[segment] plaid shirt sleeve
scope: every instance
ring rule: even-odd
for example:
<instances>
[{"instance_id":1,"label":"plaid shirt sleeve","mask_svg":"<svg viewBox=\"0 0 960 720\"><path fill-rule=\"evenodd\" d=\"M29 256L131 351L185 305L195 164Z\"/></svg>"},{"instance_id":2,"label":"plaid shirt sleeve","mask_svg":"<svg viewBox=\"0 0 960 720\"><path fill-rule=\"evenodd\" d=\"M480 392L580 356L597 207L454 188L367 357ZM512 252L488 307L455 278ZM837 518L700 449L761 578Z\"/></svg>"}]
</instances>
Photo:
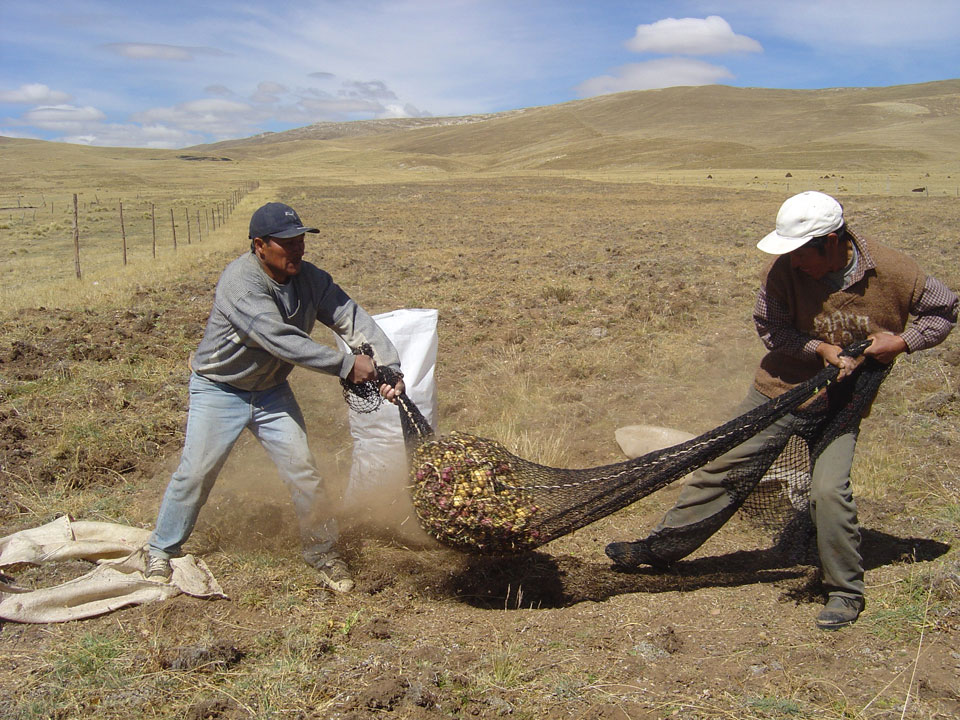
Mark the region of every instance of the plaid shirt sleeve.
<instances>
[{"instance_id":1,"label":"plaid shirt sleeve","mask_svg":"<svg viewBox=\"0 0 960 720\"><path fill-rule=\"evenodd\" d=\"M914 352L932 347L942 342L956 325L958 314L958 296L937 279L929 275L918 300L910 310L915 319L900 335L906 344L909 352Z\"/></svg>"},{"instance_id":2,"label":"plaid shirt sleeve","mask_svg":"<svg viewBox=\"0 0 960 720\"><path fill-rule=\"evenodd\" d=\"M958 296L937 279L929 275L918 300L909 311L916 319L900 334L911 353L932 347L943 341L955 326L958 318ZM763 286L758 294L754 310L754 320L760 338L769 350L777 350L802 359L815 357L817 348L822 342L801 333L792 326L792 320L785 305L767 293Z\"/></svg>"},{"instance_id":3,"label":"plaid shirt sleeve","mask_svg":"<svg viewBox=\"0 0 960 720\"><path fill-rule=\"evenodd\" d=\"M794 328L791 317L786 306L775 298L767 294L765 285L758 292L753 314L754 320L758 334L768 350L776 350L800 359L816 358L816 350L822 341L804 334Z\"/></svg>"}]
</instances>

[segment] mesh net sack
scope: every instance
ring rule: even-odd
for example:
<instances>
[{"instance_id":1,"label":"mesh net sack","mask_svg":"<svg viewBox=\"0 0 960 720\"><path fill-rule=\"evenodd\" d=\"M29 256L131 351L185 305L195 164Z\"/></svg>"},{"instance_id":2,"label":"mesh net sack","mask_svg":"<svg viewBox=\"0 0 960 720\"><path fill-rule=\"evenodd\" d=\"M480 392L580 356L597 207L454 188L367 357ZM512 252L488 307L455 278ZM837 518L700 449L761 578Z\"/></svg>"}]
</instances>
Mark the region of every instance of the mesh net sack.
<instances>
[{"instance_id":1,"label":"mesh net sack","mask_svg":"<svg viewBox=\"0 0 960 720\"><path fill-rule=\"evenodd\" d=\"M823 450L840 435L855 429L872 404L880 385L891 368L868 358L852 377L841 383L831 383L837 372L832 366L825 369L816 377L830 376L826 393L808 408L795 410L774 431L772 417L766 428L758 426L756 433L764 432L763 444L751 457L731 470L723 481L725 500L714 514L698 522L678 527L659 528L645 539L632 543L612 543L605 551L618 564L630 567L643 563L662 566L684 557L698 548L741 508L748 518L772 534L778 551L794 561L802 561L808 558L815 538L815 530L809 510L812 469ZM736 425L747 415L729 421L726 425ZM764 404L753 411L759 413L765 409Z\"/></svg>"},{"instance_id":2,"label":"mesh net sack","mask_svg":"<svg viewBox=\"0 0 960 720\"><path fill-rule=\"evenodd\" d=\"M839 370L829 365L811 379L780 396L696 438L620 463L584 469L552 468L520 458L495 441L460 432L438 437L406 395L399 395L400 419L410 458L411 495L421 526L441 543L477 554L504 554L528 551L598 520L679 479L788 416L784 429L772 434L752 460L729 474L727 484L728 505L706 521L669 532L656 539L657 557L681 557L696 548L745 504L749 516L776 533L780 542L799 547L810 534L808 503L810 469L824 446L856 423L868 408L889 368L868 358L848 381L833 383ZM389 368L380 368L382 382L396 382ZM848 354L860 354L865 344L848 350ZM797 409L816 396L809 410ZM345 386L345 398L357 389ZM366 395L377 394L371 383Z\"/></svg>"}]
</instances>

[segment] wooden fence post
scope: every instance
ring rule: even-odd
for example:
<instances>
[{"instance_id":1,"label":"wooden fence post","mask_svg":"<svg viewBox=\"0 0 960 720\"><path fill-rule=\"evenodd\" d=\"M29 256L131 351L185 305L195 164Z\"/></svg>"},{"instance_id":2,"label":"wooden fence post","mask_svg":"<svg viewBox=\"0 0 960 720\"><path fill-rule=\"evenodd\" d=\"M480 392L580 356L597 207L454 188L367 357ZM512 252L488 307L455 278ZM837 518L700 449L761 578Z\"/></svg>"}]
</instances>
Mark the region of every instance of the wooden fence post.
<instances>
[{"instance_id":1,"label":"wooden fence post","mask_svg":"<svg viewBox=\"0 0 960 720\"><path fill-rule=\"evenodd\" d=\"M155 207L154 203L151 203L151 210L152 232L153 243L152 244L152 253L154 260L156 257L156 248L157 244L156 239L156 228Z\"/></svg>"},{"instance_id":2,"label":"wooden fence post","mask_svg":"<svg viewBox=\"0 0 960 720\"><path fill-rule=\"evenodd\" d=\"M191 232L189 214L187 209L185 207L185 222L187 229L187 238L188 244L191 244Z\"/></svg>"},{"instance_id":3,"label":"wooden fence post","mask_svg":"<svg viewBox=\"0 0 960 720\"><path fill-rule=\"evenodd\" d=\"M125 232L125 228L123 214L123 208L122 201L119 201L119 208L122 242L122 262L125 267L127 264L127 248Z\"/></svg>"},{"instance_id":4,"label":"wooden fence post","mask_svg":"<svg viewBox=\"0 0 960 720\"><path fill-rule=\"evenodd\" d=\"M200 213L199 208L196 212L196 216L198 231L198 243L202 242L202 233L200 219Z\"/></svg>"},{"instance_id":5,"label":"wooden fence post","mask_svg":"<svg viewBox=\"0 0 960 720\"><path fill-rule=\"evenodd\" d=\"M176 229L175 227L174 212L172 208L170 210L171 225L172 229L173 247L175 251L177 250Z\"/></svg>"},{"instance_id":6,"label":"wooden fence post","mask_svg":"<svg viewBox=\"0 0 960 720\"><path fill-rule=\"evenodd\" d=\"M74 250L75 273L77 279L81 279L80 259L79 250L79 235L78 212L78 199L77 194L73 194L73 206L74 210L73 217L73 228Z\"/></svg>"}]
</instances>

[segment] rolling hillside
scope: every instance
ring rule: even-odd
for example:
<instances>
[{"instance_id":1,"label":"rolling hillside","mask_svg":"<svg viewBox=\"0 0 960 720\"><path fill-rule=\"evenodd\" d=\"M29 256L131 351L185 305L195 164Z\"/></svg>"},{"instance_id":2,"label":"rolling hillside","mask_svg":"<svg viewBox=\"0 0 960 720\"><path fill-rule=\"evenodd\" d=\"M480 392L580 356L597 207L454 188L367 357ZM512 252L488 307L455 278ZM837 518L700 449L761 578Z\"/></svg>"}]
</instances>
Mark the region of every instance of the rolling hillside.
<instances>
[{"instance_id":1,"label":"rolling hillside","mask_svg":"<svg viewBox=\"0 0 960 720\"><path fill-rule=\"evenodd\" d=\"M406 119L317 124L294 130L193 148L205 152L228 152L238 157L274 156L306 150L305 140L315 151L380 152L447 169L518 170L590 170L638 167L669 169L724 168L818 168L877 170L930 165L939 168L956 166L960 158L960 79L911 86L809 90L776 90L720 86L684 87L622 93L556 105L490 115L455 118Z\"/></svg>"},{"instance_id":2,"label":"rolling hillside","mask_svg":"<svg viewBox=\"0 0 960 720\"><path fill-rule=\"evenodd\" d=\"M808 184L828 173L885 178L898 175L899 192L906 192L932 175L939 193L953 194L960 171L960 79L908 86L811 90L776 90L720 86L684 87L622 93L555 105L464 117L388 119L342 123L319 123L287 131L176 150L89 147L41 141L0 138L0 181L10 190L36 192L78 188L80 177L100 176L103 187L118 181L129 187L169 184L171 191L183 184L260 181L271 182L324 178L331 182L376 182L529 173L624 181L653 181L665 175L680 183L724 170L727 184L764 183L791 173Z\"/></svg>"}]
</instances>

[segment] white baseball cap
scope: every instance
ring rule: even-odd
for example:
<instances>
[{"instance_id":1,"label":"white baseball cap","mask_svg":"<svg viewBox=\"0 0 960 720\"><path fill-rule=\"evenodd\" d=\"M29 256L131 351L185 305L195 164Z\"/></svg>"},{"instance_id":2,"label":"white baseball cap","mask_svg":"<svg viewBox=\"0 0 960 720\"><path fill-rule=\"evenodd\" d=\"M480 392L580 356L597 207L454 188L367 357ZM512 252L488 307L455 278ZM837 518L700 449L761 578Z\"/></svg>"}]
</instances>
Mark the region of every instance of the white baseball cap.
<instances>
[{"instance_id":1,"label":"white baseball cap","mask_svg":"<svg viewBox=\"0 0 960 720\"><path fill-rule=\"evenodd\" d=\"M800 247L813 238L824 236L836 231L844 225L843 210L839 202L829 195L815 191L806 191L787 199L782 205L777 215L776 230L770 233L758 242L757 247L764 252L776 255L788 253Z\"/></svg>"}]
</instances>

